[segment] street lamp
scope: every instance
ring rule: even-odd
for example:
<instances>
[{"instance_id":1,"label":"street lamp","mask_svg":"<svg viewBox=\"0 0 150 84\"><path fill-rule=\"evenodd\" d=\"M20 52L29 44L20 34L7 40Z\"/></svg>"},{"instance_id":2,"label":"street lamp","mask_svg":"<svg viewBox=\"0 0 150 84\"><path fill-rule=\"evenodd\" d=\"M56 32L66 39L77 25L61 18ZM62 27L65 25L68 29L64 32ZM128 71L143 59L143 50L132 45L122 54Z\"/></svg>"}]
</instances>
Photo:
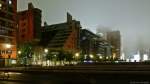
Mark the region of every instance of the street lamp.
<instances>
[{"instance_id":1,"label":"street lamp","mask_svg":"<svg viewBox=\"0 0 150 84\"><path fill-rule=\"evenodd\" d=\"M75 57L79 57L79 53L75 53Z\"/></svg>"},{"instance_id":2,"label":"street lamp","mask_svg":"<svg viewBox=\"0 0 150 84\"><path fill-rule=\"evenodd\" d=\"M44 61L45 59L44 65L45 63L46 61L46 67L47 65L47 59L48 49L44 49ZM42 62L42 64L43 64L43 63Z\"/></svg>"},{"instance_id":3,"label":"street lamp","mask_svg":"<svg viewBox=\"0 0 150 84\"><path fill-rule=\"evenodd\" d=\"M44 52L47 53L48 53L48 49L44 49Z\"/></svg>"},{"instance_id":4,"label":"street lamp","mask_svg":"<svg viewBox=\"0 0 150 84\"><path fill-rule=\"evenodd\" d=\"M21 62L20 56L22 52L20 50L16 53L18 53L17 57L18 55L17 59L18 58L17 62L18 60L18 63L22 63Z\"/></svg>"},{"instance_id":5,"label":"street lamp","mask_svg":"<svg viewBox=\"0 0 150 84\"><path fill-rule=\"evenodd\" d=\"M77 63L80 55L79 53L75 53L75 60Z\"/></svg>"},{"instance_id":6,"label":"street lamp","mask_svg":"<svg viewBox=\"0 0 150 84\"><path fill-rule=\"evenodd\" d=\"M102 56L99 56L99 59L102 59Z\"/></svg>"},{"instance_id":7,"label":"street lamp","mask_svg":"<svg viewBox=\"0 0 150 84\"><path fill-rule=\"evenodd\" d=\"M18 50L18 54L21 54L23 52L19 51Z\"/></svg>"},{"instance_id":8,"label":"street lamp","mask_svg":"<svg viewBox=\"0 0 150 84\"><path fill-rule=\"evenodd\" d=\"M95 57L91 54L90 53L90 58L93 59Z\"/></svg>"},{"instance_id":9,"label":"street lamp","mask_svg":"<svg viewBox=\"0 0 150 84\"><path fill-rule=\"evenodd\" d=\"M106 58L107 59L109 59L108 55Z\"/></svg>"},{"instance_id":10,"label":"street lamp","mask_svg":"<svg viewBox=\"0 0 150 84\"><path fill-rule=\"evenodd\" d=\"M8 4L11 5L12 4L12 0L8 0Z\"/></svg>"}]
</instances>

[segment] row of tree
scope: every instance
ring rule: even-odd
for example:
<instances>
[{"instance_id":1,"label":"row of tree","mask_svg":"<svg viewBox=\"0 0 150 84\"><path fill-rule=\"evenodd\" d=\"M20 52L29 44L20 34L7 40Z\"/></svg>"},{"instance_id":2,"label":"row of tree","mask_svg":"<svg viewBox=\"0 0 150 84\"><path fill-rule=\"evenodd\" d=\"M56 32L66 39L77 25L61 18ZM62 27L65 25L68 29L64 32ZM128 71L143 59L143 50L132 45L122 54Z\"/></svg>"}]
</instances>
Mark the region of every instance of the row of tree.
<instances>
[{"instance_id":1,"label":"row of tree","mask_svg":"<svg viewBox=\"0 0 150 84\"><path fill-rule=\"evenodd\" d=\"M61 50L57 51L57 55L56 53L52 53L56 51L52 51L48 50L48 52L44 52L44 49L43 51L42 49L43 52L41 52L42 58L41 57L42 61L49 61L47 60L55 62L60 62L64 64L66 63L64 62L68 62L69 64L73 61L79 62L81 63L85 61L85 60L89 61L90 60L97 62L108 61L114 61L114 59L112 58L101 57L96 55L93 55L92 59L90 56L91 55L87 55L86 59L85 56L85 54L84 56L81 52L77 58L73 53L72 55L72 53ZM36 48L33 44L29 43L26 43L24 44L20 46L19 46L18 50L22 52L20 54L19 52L17 59L18 57L18 63L21 64L25 65L30 64L32 64L33 58L36 58L32 56L37 54L34 53L39 52L36 50L39 50L34 48ZM117 60L116 58L115 60Z\"/></svg>"}]
</instances>

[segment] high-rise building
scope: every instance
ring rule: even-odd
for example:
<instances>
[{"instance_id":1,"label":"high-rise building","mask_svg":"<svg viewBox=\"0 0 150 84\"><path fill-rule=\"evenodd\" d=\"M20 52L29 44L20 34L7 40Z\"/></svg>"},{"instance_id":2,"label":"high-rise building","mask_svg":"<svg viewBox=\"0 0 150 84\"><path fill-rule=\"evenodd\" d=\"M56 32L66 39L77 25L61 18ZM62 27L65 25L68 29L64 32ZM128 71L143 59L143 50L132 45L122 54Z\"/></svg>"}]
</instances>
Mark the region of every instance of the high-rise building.
<instances>
[{"instance_id":1,"label":"high-rise building","mask_svg":"<svg viewBox=\"0 0 150 84\"><path fill-rule=\"evenodd\" d=\"M107 32L107 40L112 46L112 55L114 59L119 59L120 58L121 44L121 38L120 31L109 31L111 32Z\"/></svg>"},{"instance_id":2,"label":"high-rise building","mask_svg":"<svg viewBox=\"0 0 150 84\"><path fill-rule=\"evenodd\" d=\"M97 54L99 57L100 58L104 60L108 60L112 59L112 45L106 40L102 38L101 38L97 39L96 43L97 41L96 47L97 45Z\"/></svg>"},{"instance_id":3,"label":"high-rise building","mask_svg":"<svg viewBox=\"0 0 150 84\"><path fill-rule=\"evenodd\" d=\"M73 54L79 51L79 47L80 47L79 43L80 31L81 25L80 27L80 22L72 19L72 17L68 12L67 15L67 22L57 24L49 25L45 25L43 28L42 37L41 44L52 51L58 52L56 51L61 51L61 50L69 52Z\"/></svg>"},{"instance_id":4,"label":"high-rise building","mask_svg":"<svg viewBox=\"0 0 150 84\"><path fill-rule=\"evenodd\" d=\"M95 55L96 53L96 40L95 40L98 36L92 32L86 29L82 29L80 35L80 46L82 54L83 55L85 60L90 60L90 55Z\"/></svg>"},{"instance_id":5,"label":"high-rise building","mask_svg":"<svg viewBox=\"0 0 150 84\"><path fill-rule=\"evenodd\" d=\"M0 0L0 66L9 66L11 64L17 62L15 61L16 59L16 31L17 27L16 22L16 18L17 4L17 0Z\"/></svg>"},{"instance_id":6,"label":"high-rise building","mask_svg":"<svg viewBox=\"0 0 150 84\"><path fill-rule=\"evenodd\" d=\"M33 4L31 3L29 3L28 6L28 10L26 10L18 12L17 16L18 14L18 43L21 44L23 43L37 41L37 40L39 41L41 37L41 10L37 8L34 8Z\"/></svg>"},{"instance_id":7,"label":"high-rise building","mask_svg":"<svg viewBox=\"0 0 150 84\"><path fill-rule=\"evenodd\" d=\"M98 35L97 35L90 31L85 29L83 29L81 30L80 39L80 46L82 54L83 57L84 55L84 60L92 60L91 57L92 55L93 57L93 59L97 60L97 61L101 59L105 60L107 57L107 61L109 59L111 59L111 46L105 39Z\"/></svg>"}]
</instances>

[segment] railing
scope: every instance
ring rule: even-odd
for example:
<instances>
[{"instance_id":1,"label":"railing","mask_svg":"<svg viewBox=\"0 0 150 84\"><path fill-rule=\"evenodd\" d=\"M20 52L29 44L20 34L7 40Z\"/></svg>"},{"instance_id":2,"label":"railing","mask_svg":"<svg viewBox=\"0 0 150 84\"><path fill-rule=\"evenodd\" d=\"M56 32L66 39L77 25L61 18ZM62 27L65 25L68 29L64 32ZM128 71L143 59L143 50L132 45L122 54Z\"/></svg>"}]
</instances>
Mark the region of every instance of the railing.
<instances>
[{"instance_id":1,"label":"railing","mask_svg":"<svg viewBox=\"0 0 150 84\"><path fill-rule=\"evenodd\" d=\"M91 66L80 66L76 65L78 66L59 66L43 67L16 67L12 68L14 67L10 68L0 68L0 71L7 72L14 72L29 73L44 73L59 72L68 72L66 73L70 72L85 73L135 73L139 74L144 73L150 74L150 65L97 65L93 66L95 65Z\"/></svg>"}]
</instances>

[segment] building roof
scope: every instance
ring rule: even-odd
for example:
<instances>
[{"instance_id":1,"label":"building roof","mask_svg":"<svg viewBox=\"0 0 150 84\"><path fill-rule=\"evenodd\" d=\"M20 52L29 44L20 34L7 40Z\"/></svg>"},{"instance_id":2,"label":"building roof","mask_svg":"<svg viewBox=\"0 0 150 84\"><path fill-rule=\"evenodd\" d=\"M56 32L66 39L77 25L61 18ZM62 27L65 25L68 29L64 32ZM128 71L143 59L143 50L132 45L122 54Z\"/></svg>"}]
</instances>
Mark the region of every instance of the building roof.
<instances>
[{"instance_id":1,"label":"building roof","mask_svg":"<svg viewBox=\"0 0 150 84\"><path fill-rule=\"evenodd\" d=\"M50 31L59 30L68 29L68 24L66 23L61 23L59 24L47 25L46 24L43 28L46 33L46 31Z\"/></svg>"},{"instance_id":2,"label":"building roof","mask_svg":"<svg viewBox=\"0 0 150 84\"><path fill-rule=\"evenodd\" d=\"M61 24L47 25L43 27L44 30L42 34L44 35L44 37L47 42L45 46L49 47L50 48L62 48L64 45L66 41L66 40L70 34L71 30L72 31L68 24L66 23L59 23Z\"/></svg>"},{"instance_id":3,"label":"building roof","mask_svg":"<svg viewBox=\"0 0 150 84\"><path fill-rule=\"evenodd\" d=\"M81 31L81 35L83 33L89 34L87 36L91 37L89 38L93 37L100 38L99 36L90 31L86 29L82 29Z\"/></svg>"}]
</instances>

